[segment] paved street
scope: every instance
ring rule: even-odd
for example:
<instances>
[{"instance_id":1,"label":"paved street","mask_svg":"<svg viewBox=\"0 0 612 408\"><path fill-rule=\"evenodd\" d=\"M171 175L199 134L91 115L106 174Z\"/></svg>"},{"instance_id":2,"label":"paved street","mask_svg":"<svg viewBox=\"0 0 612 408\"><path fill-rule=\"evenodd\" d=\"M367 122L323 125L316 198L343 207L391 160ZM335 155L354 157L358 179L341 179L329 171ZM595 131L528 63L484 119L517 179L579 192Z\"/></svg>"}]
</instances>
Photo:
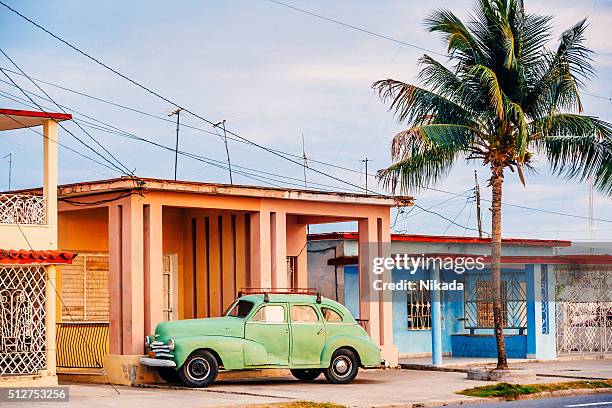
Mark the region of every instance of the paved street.
<instances>
[{"instance_id":1,"label":"paved street","mask_svg":"<svg viewBox=\"0 0 612 408\"><path fill-rule=\"evenodd\" d=\"M515 401L496 403L483 403L474 406L474 408L529 408L533 407L544 408L603 408L612 407L612 393L610 394L601 394L585 396L570 397L522 401ZM456 408L460 407L465 408L465 405L450 405L449 408L455 407Z\"/></svg>"}]
</instances>

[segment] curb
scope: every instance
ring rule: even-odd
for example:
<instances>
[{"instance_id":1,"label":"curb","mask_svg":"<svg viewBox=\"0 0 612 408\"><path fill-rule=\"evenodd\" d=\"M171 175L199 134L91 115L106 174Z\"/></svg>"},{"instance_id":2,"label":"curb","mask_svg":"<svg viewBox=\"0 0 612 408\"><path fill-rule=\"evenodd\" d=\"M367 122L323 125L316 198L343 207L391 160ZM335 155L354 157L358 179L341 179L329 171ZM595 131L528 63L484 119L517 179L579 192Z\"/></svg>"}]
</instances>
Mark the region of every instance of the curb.
<instances>
[{"instance_id":1,"label":"curb","mask_svg":"<svg viewBox=\"0 0 612 408\"><path fill-rule=\"evenodd\" d=\"M599 394L612 394L612 388L600 388L596 389L584 389L568 390L548 391L532 394L524 395L520 395L514 398L502 397L497 397L483 398L479 397L465 398L453 400L435 401L418 403L398 404L376 406L376 408L426 408L453 405L475 404L484 403L491 403L511 401L530 400L547 399L551 398L575 396Z\"/></svg>"}]
</instances>

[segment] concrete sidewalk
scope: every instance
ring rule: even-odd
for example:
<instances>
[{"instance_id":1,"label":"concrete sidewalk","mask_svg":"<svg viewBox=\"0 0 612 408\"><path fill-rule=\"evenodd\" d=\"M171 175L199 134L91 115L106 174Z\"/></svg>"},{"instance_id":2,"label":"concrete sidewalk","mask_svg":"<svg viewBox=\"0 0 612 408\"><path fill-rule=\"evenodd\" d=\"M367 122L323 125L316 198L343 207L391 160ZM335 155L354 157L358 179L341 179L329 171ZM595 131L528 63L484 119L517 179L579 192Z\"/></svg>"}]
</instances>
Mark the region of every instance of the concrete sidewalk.
<instances>
[{"instance_id":1,"label":"concrete sidewalk","mask_svg":"<svg viewBox=\"0 0 612 408\"><path fill-rule=\"evenodd\" d=\"M222 380L205 389L192 389L164 384L144 387L118 387L119 395L108 385L70 385L70 403L53 403L54 407L86 408L129 407L164 408L173 407L190 408L216 406L243 406L251 404L271 404L300 400L335 403L355 407L404 407L419 404L423 406L477 402L482 399L460 396L456 391L481 385L487 385L492 383L467 380L465 373L409 370L361 370L356 380L349 385L335 385L327 383L323 376L313 383L300 382L289 376L270 378ZM524 364L540 374L535 382L544 383L571 381L568 377L589 378L612 378L612 360L586 360ZM25 406L21 404L4 404L1 406L19 408ZM49 407L48 403L28 404L34 407ZM523 367L523 362L514 364Z\"/></svg>"},{"instance_id":2,"label":"concrete sidewalk","mask_svg":"<svg viewBox=\"0 0 612 408\"><path fill-rule=\"evenodd\" d=\"M520 368L532 370L539 376L546 377L550 377L582 379L608 379L612 378L612 356L607 358L562 358L555 360L543 361L524 359L508 359L510 368ZM406 358L400 359L400 365L405 369L445 371L467 372L470 368L483 367L491 368L495 367L497 360L492 358L462 358L444 357L441 365L436 367L431 366L431 358Z\"/></svg>"}]
</instances>

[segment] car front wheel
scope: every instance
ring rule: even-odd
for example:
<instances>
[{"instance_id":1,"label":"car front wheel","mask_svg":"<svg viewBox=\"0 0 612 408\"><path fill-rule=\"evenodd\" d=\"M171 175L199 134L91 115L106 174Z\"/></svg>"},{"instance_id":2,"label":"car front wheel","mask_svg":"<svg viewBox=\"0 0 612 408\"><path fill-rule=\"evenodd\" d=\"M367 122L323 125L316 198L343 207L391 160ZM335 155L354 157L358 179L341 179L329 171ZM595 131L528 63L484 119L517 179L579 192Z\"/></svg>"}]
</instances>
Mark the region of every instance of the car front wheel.
<instances>
[{"instance_id":1,"label":"car front wheel","mask_svg":"<svg viewBox=\"0 0 612 408\"><path fill-rule=\"evenodd\" d=\"M324 375L329 382L336 384L344 384L349 383L357 376L358 370L358 362L355 353L348 349L337 349L332 356L330 366L325 370Z\"/></svg>"},{"instance_id":2,"label":"car front wheel","mask_svg":"<svg viewBox=\"0 0 612 408\"><path fill-rule=\"evenodd\" d=\"M206 387L214 381L218 372L218 364L216 359L210 352L203 350L198 350L191 354L184 363L178 372L181 380L187 385L191 387Z\"/></svg>"},{"instance_id":3,"label":"car front wheel","mask_svg":"<svg viewBox=\"0 0 612 408\"><path fill-rule=\"evenodd\" d=\"M319 377L323 370L319 369L291 369L290 371L293 376L297 379L303 381L312 381Z\"/></svg>"}]
</instances>

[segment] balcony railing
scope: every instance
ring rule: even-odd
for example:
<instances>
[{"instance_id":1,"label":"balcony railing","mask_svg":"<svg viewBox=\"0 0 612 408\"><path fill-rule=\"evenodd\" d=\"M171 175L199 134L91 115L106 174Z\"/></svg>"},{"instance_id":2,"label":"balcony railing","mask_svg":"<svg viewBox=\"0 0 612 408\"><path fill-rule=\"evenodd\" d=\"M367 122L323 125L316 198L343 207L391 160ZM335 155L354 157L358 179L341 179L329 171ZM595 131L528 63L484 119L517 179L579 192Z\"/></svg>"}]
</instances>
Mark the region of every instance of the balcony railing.
<instances>
[{"instance_id":1,"label":"balcony railing","mask_svg":"<svg viewBox=\"0 0 612 408\"><path fill-rule=\"evenodd\" d=\"M43 196L12 194L0 194L0 224L46 225L46 204Z\"/></svg>"}]
</instances>

